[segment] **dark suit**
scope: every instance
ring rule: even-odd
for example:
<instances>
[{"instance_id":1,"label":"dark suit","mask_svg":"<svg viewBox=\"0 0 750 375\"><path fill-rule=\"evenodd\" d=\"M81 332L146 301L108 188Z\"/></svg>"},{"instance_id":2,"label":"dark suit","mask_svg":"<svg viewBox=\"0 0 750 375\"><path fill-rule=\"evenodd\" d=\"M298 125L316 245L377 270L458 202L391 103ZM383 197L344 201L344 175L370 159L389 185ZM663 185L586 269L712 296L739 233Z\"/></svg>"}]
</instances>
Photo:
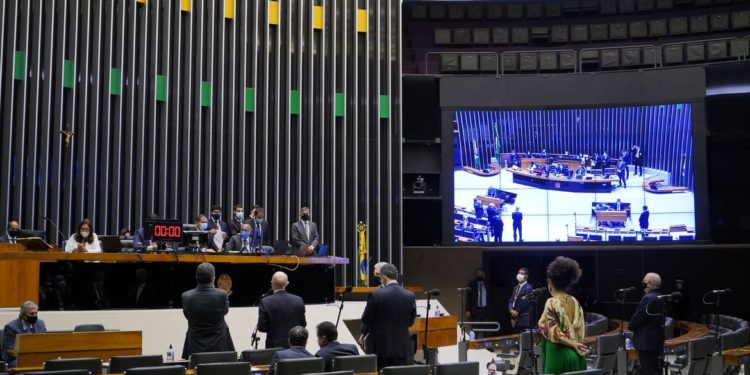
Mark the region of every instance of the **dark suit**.
<instances>
[{"instance_id":1,"label":"dark suit","mask_svg":"<svg viewBox=\"0 0 750 375\"><path fill-rule=\"evenodd\" d=\"M533 291L533 287L527 282L522 286L518 283L514 288L511 296L508 302L508 311L513 310L517 311L518 315L515 320L514 330L517 332L521 332L531 326L531 319L530 315L531 307L531 303L522 298Z\"/></svg>"},{"instance_id":2,"label":"dark suit","mask_svg":"<svg viewBox=\"0 0 750 375\"><path fill-rule=\"evenodd\" d=\"M240 233L241 232L241 228L243 224L250 224L251 219L246 219L242 221L238 221L235 217L233 219L226 223L227 227L227 232L230 238L235 235Z\"/></svg>"},{"instance_id":3,"label":"dark suit","mask_svg":"<svg viewBox=\"0 0 750 375\"><path fill-rule=\"evenodd\" d=\"M140 228L135 231L133 238L133 249L137 251L144 249L151 244L151 240L146 238L144 228Z\"/></svg>"},{"instance_id":4,"label":"dark suit","mask_svg":"<svg viewBox=\"0 0 750 375\"><path fill-rule=\"evenodd\" d=\"M633 332L633 336L632 341L633 345L638 352L643 375L656 375L660 374L660 365L658 359L663 346L664 333L662 328L663 320L662 312L663 302L657 298L659 294L659 290L653 290L648 293L646 293L638 305L634 314L631 318L628 325L628 329Z\"/></svg>"},{"instance_id":5,"label":"dark suit","mask_svg":"<svg viewBox=\"0 0 750 375\"><path fill-rule=\"evenodd\" d=\"M289 348L290 346L288 339L290 328L297 326L306 327L305 308L304 302L301 297L295 295L282 290L280 290L260 300L259 307L258 331L267 333L265 345L266 348L280 347Z\"/></svg>"},{"instance_id":6,"label":"dark suit","mask_svg":"<svg viewBox=\"0 0 750 375\"><path fill-rule=\"evenodd\" d=\"M475 215L475 216L477 219L481 219L484 215L484 208L481 202L476 202L478 203L474 203Z\"/></svg>"},{"instance_id":7,"label":"dark suit","mask_svg":"<svg viewBox=\"0 0 750 375\"><path fill-rule=\"evenodd\" d=\"M292 250L296 252L302 246L311 246L315 248L319 245L319 235L317 227L315 223L311 221L308 221L309 231L309 238L307 235L302 221L299 221L292 224L291 231L291 237L290 242L292 245Z\"/></svg>"},{"instance_id":8,"label":"dark suit","mask_svg":"<svg viewBox=\"0 0 750 375\"><path fill-rule=\"evenodd\" d=\"M378 368L397 365L404 365L409 363L413 353L409 331L409 327L415 322L416 314L415 294L400 287L397 282L393 282L382 288L377 289L369 293L367 303L362 316L362 332L365 336L365 353L377 355Z\"/></svg>"},{"instance_id":9,"label":"dark suit","mask_svg":"<svg viewBox=\"0 0 750 375\"><path fill-rule=\"evenodd\" d=\"M44 306L39 306L45 310L64 310L75 309L75 305L73 295L71 291L68 287L61 291L54 287L46 291L46 297L45 301Z\"/></svg>"},{"instance_id":10,"label":"dark suit","mask_svg":"<svg viewBox=\"0 0 750 375\"><path fill-rule=\"evenodd\" d=\"M639 217L639 222L640 228L644 230L649 228L649 216L650 214L648 210L646 210L641 213Z\"/></svg>"},{"instance_id":11,"label":"dark suit","mask_svg":"<svg viewBox=\"0 0 750 375\"><path fill-rule=\"evenodd\" d=\"M281 350L274 353L272 357L272 362L268 370L267 375L273 375L275 371L275 366L280 360L302 358L309 358L314 356L303 347L299 346L295 346L288 349Z\"/></svg>"},{"instance_id":12,"label":"dark suit","mask_svg":"<svg viewBox=\"0 0 750 375\"><path fill-rule=\"evenodd\" d=\"M81 300L79 304L85 308L94 310L101 309L106 309L111 307L110 302L111 289L106 285L98 286L94 283L91 283L86 286L83 296L83 300Z\"/></svg>"},{"instance_id":13,"label":"dark suit","mask_svg":"<svg viewBox=\"0 0 750 375\"><path fill-rule=\"evenodd\" d=\"M155 294L154 287L147 283L142 286L142 289L140 284L135 286L130 289L129 294L128 300L127 307L146 308L151 308L155 307ZM142 290L138 293L139 288Z\"/></svg>"},{"instance_id":14,"label":"dark suit","mask_svg":"<svg viewBox=\"0 0 750 375\"><path fill-rule=\"evenodd\" d=\"M34 333L43 333L48 331L43 320L39 319L33 326L24 326L25 322L19 318L18 318L6 324L3 331L1 347L2 351L1 359L7 363L9 367L16 367L16 357L10 352L14 349L16 334Z\"/></svg>"},{"instance_id":15,"label":"dark suit","mask_svg":"<svg viewBox=\"0 0 750 375\"><path fill-rule=\"evenodd\" d=\"M504 227L504 224L499 214L496 215L489 218L489 219L493 234L494 234L494 242L502 242L502 235Z\"/></svg>"},{"instance_id":16,"label":"dark suit","mask_svg":"<svg viewBox=\"0 0 750 375\"><path fill-rule=\"evenodd\" d=\"M229 312L229 304L226 292L209 284L198 284L196 288L183 293L182 300L183 312L188 321L188 328L182 353L182 358L187 359L193 353L219 351L234 351L234 347L228 326L225 321L224 316Z\"/></svg>"},{"instance_id":17,"label":"dark suit","mask_svg":"<svg viewBox=\"0 0 750 375\"><path fill-rule=\"evenodd\" d=\"M617 169L618 176L619 180L619 184L622 186L627 187L626 175L626 171L627 167L625 161L622 160L618 162Z\"/></svg>"},{"instance_id":18,"label":"dark suit","mask_svg":"<svg viewBox=\"0 0 750 375\"><path fill-rule=\"evenodd\" d=\"M634 174L637 175L639 174L639 168L641 177L643 174L643 167L644 157L643 153L642 148L636 147L631 148L631 153L634 166Z\"/></svg>"},{"instance_id":19,"label":"dark suit","mask_svg":"<svg viewBox=\"0 0 750 375\"><path fill-rule=\"evenodd\" d=\"M325 360L325 371L327 372L331 371L332 367L332 362L333 358L341 356L355 355L359 354L358 348L352 344L344 344L334 341L321 348L314 356L322 358Z\"/></svg>"},{"instance_id":20,"label":"dark suit","mask_svg":"<svg viewBox=\"0 0 750 375\"><path fill-rule=\"evenodd\" d=\"M482 281L484 288L483 292L485 305L481 307L479 305L479 294L480 290L479 285L479 281L476 279L469 283L470 290L467 295L466 307L466 311L470 311L471 315L470 321L479 322L484 322L491 321L492 289L486 280ZM480 332L478 336L483 336L484 332Z\"/></svg>"},{"instance_id":21,"label":"dark suit","mask_svg":"<svg viewBox=\"0 0 750 375\"><path fill-rule=\"evenodd\" d=\"M260 239L261 245L268 246L273 246L273 241L269 227L268 221L264 220L259 225L253 220L251 220L250 223L254 235L258 235ZM260 227L260 231L256 232L258 227Z\"/></svg>"},{"instance_id":22,"label":"dark suit","mask_svg":"<svg viewBox=\"0 0 750 375\"><path fill-rule=\"evenodd\" d=\"M0 243L17 243L17 238L19 237L15 237L11 238L6 234L2 236L0 236ZM12 242L11 240L12 238Z\"/></svg>"},{"instance_id":23,"label":"dark suit","mask_svg":"<svg viewBox=\"0 0 750 375\"><path fill-rule=\"evenodd\" d=\"M513 229L513 236L514 242L519 241L523 241L522 230L522 225L523 215L520 211L516 211L512 213Z\"/></svg>"},{"instance_id":24,"label":"dark suit","mask_svg":"<svg viewBox=\"0 0 750 375\"><path fill-rule=\"evenodd\" d=\"M226 251L245 251L249 247L249 252L253 252L253 248L250 248L251 242L251 238L249 237L244 241L239 234L235 234L237 235L232 236L229 241L225 247Z\"/></svg>"}]
</instances>

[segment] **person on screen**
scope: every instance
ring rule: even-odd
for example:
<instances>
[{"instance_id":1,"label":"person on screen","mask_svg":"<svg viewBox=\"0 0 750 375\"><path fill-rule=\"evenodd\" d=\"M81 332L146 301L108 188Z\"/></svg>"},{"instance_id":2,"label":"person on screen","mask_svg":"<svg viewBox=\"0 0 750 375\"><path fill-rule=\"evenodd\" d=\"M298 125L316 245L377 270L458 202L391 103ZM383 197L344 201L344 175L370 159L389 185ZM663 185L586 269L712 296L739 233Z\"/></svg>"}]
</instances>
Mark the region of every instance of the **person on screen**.
<instances>
[{"instance_id":1,"label":"person on screen","mask_svg":"<svg viewBox=\"0 0 750 375\"><path fill-rule=\"evenodd\" d=\"M100 244L97 236L94 232L92 224L88 219L85 219L79 223L77 231L67 241L65 247L65 252L77 252L100 253L102 252Z\"/></svg>"},{"instance_id":2,"label":"person on screen","mask_svg":"<svg viewBox=\"0 0 750 375\"><path fill-rule=\"evenodd\" d=\"M502 242L502 237L504 226L499 209L496 214L490 217L489 218L490 224L494 233L494 242Z\"/></svg>"},{"instance_id":3,"label":"person on screen","mask_svg":"<svg viewBox=\"0 0 750 375\"><path fill-rule=\"evenodd\" d=\"M157 249L157 243L153 241L152 242L150 238L146 238L145 231L143 226L135 231L133 239L133 247L135 251L153 251ZM156 220L160 219L159 215L155 213L151 213L145 216L147 220Z\"/></svg>"},{"instance_id":4,"label":"person on screen","mask_svg":"<svg viewBox=\"0 0 750 375\"><path fill-rule=\"evenodd\" d=\"M520 163L518 155L515 150L512 150L508 160L509 167L516 166L520 166Z\"/></svg>"},{"instance_id":5,"label":"person on screen","mask_svg":"<svg viewBox=\"0 0 750 375\"><path fill-rule=\"evenodd\" d=\"M549 155L548 154L545 148L543 148L540 154L540 158L545 159L547 159Z\"/></svg>"},{"instance_id":6,"label":"person on screen","mask_svg":"<svg viewBox=\"0 0 750 375\"><path fill-rule=\"evenodd\" d=\"M609 157L607 151L604 151L601 156L601 161L604 169L605 168L609 167Z\"/></svg>"},{"instance_id":7,"label":"person on screen","mask_svg":"<svg viewBox=\"0 0 750 375\"><path fill-rule=\"evenodd\" d=\"M624 210L624 205L622 203L620 198L618 198L615 204L615 209L616 211L620 211Z\"/></svg>"},{"instance_id":8,"label":"person on screen","mask_svg":"<svg viewBox=\"0 0 750 375\"><path fill-rule=\"evenodd\" d=\"M617 173L619 180L619 186L617 187L623 187L627 188L627 179L626 175L627 167L626 163L624 160L620 160L617 164Z\"/></svg>"},{"instance_id":9,"label":"person on screen","mask_svg":"<svg viewBox=\"0 0 750 375\"><path fill-rule=\"evenodd\" d=\"M625 180L629 179L629 169L628 165L630 164L630 155L628 151L629 150L622 150L620 157L621 160L625 162Z\"/></svg>"},{"instance_id":10,"label":"person on screen","mask_svg":"<svg viewBox=\"0 0 750 375\"><path fill-rule=\"evenodd\" d=\"M523 242L522 229L522 225L523 215L520 211L520 207L516 207L514 212L512 213L513 229L513 236L514 242Z\"/></svg>"},{"instance_id":11,"label":"person on screen","mask_svg":"<svg viewBox=\"0 0 750 375\"><path fill-rule=\"evenodd\" d=\"M206 232L208 231L208 217L203 214L198 214L195 219L194 222L197 231L201 231ZM206 247L204 250L208 252L216 252L220 249L216 245L215 241L213 240L213 236L209 231Z\"/></svg>"},{"instance_id":12,"label":"person on screen","mask_svg":"<svg viewBox=\"0 0 750 375\"><path fill-rule=\"evenodd\" d=\"M228 239L228 228L227 223L222 220L222 210L221 206L217 205L213 205L211 208L211 216L208 222L208 229L209 233L213 236L213 241L218 251L222 251L224 244Z\"/></svg>"},{"instance_id":13,"label":"person on screen","mask_svg":"<svg viewBox=\"0 0 750 375\"><path fill-rule=\"evenodd\" d=\"M481 169L481 161L479 153L479 150L476 144L476 142L475 140L473 146L474 164L474 168L477 169Z\"/></svg>"},{"instance_id":14,"label":"person on screen","mask_svg":"<svg viewBox=\"0 0 750 375\"><path fill-rule=\"evenodd\" d=\"M494 203L490 203L487 207L486 209L486 213L488 218L489 219L495 216L499 213L499 209L497 208L496 207ZM488 238L490 239L496 236L494 229L490 222L489 230L490 234L492 237Z\"/></svg>"},{"instance_id":15,"label":"person on screen","mask_svg":"<svg viewBox=\"0 0 750 375\"><path fill-rule=\"evenodd\" d=\"M645 234L648 229L649 225L649 218L650 214L647 206L643 206L643 210L639 217L639 223L642 233Z\"/></svg>"},{"instance_id":16,"label":"person on screen","mask_svg":"<svg viewBox=\"0 0 750 375\"><path fill-rule=\"evenodd\" d=\"M12 220L8 222L6 234L0 237L0 243L8 243L13 244L17 243L17 239L21 233L19 224L17 220Z\"/></svg>"},{"instance_id":17,"label":"person on screen","mask_svg":"<svg viewBox=\"0 0 750 375\"><path fill-rule=\"evenodd\" d=\"M631 154L634 166L634 176L638 176L640 170L640 176L643 176L643 152L640 146L636 144L634 144L631 149Z\"/></svg>"},{"instance_id":18,"label":"person on screen","mask_svg":"<svg viewBox=\"0 0 750 375\"><path fill-rule=\"evenodd\" d=\"M5 361L9 368L16 368L16 358L14 352L16 334L41 333L48 332L44 320L38 319L38 305L31 301L27 301L21 304L19 318L11 321L4 326L2 338L2 351L0 358Z\"/></svg>"},{"instance_id":19,"label":"person on screen","mask_svg":"<svg viewBox=\"0 0 750 375\"><path fill-rule=\"evenodd\" d=\"M582 178L585 176L586 172L584 167L582 166L584 165L579 165L576 169L575 174L577 178Z\"/></svg>"},{"instance_id":20,"label":"person on screen","mask_svg":"<svg viewBox=\"0 0 750 375\"><path fill-rule=\"evenodd\" d=\"M474 199L474 204L475 216L477 219L481 219L484 215L484 208L481 201L477 198Z\"/></svg>"}]
</instances>

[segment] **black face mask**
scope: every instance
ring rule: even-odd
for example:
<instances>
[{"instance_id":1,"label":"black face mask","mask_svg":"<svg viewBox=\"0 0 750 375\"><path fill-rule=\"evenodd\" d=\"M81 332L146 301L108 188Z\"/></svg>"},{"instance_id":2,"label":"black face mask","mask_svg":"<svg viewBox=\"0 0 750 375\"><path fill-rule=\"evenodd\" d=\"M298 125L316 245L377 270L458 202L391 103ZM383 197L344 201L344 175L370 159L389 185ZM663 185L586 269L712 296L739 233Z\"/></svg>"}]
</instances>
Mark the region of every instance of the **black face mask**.
<instances>
[{"instance_id":1,"label":"black face mask","mask_svg":"<svg viewBox=\"0 0 750 375\"><path fill-rule=\"evenodd\" d=\"M310 215L308 214L305 214L301 215L302 220L307 221L311 220L310 219Z\"/></svg>"},{"instance_id":2,"label":"black face mask","mask_svg":"<svg viewBox=\"0 0 750 375\"><path fill-rule=\"evenodd\" d=\"M476 281L484 281L484 277L476 277Z\"/></svg>"},{"instance_id":3,"label":"black face mask","mask_svg":"<svg viewBox=\"0 0 750 375\"><path fill-rule=\"evenodd\" d=\"M38 320L38 316L26 316L26 319L25 319L28 324L35 324Z\"/></svg>"},{"instance_id":4,"label":"black face mask","mask_svg":"<svg viewBox=\"0 0 750 375\"><path fill-rule=\"evenodd\" d=\"M221 218L221 214L219 213L213 213L212 216L213 219L217 221Z\"/></svg>"},{"instance_id":5,"label":"black face mask","mask_svg":"<svg viewBox=\"0 0 750 375\"><path fill-rule=\"evenodd\" d=\"M7 232L10 237L16 237L20 234L20 230L16 229L8 229Z\"/></svg>"},{"instance_id":6,"label":"black face mask","mask_svg":"<svg viewBox=\"0 0 750 375\"><path fill-rule=\"evenodd\" d=\"M648 285L647 284L646 282L641 282L641 289L646 289Z\"/></svg>"}]
</instances>

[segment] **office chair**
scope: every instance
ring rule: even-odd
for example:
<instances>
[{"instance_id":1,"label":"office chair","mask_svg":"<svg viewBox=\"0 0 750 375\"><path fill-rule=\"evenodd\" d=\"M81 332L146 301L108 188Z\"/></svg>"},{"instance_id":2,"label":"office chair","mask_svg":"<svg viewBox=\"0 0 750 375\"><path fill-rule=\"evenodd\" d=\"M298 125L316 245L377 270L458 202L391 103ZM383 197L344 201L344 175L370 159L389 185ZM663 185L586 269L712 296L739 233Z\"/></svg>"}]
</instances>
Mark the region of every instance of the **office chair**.
<instances>
[{"instance_id":1,"label":"office chair","mask_svg":"<svg viewBox=\"0 0 750 375\"><path fill-rule=\"evenodd\" d=\"M248 362L232 362L228 363L221 363L201 364L196 367L195 375L246 375L250 374L251 368L251 364Z\"/></svg>"},{"instance_id":2,"label":"office chair","mask_svg":"<svg viewBox=\"0 0 750 375\"><path fill-rule=\"evenodd\" d=\"M276 363L275 372L276 375L296 375L308 373L324 372L324 358L296 358L294 359L283 359Z\"/></svg>"},{"instance_id":3,"label":"office chair","mask_svg":"<svg viewBox=\"0 0 750 375\"><path fill-rule=\"evenodd\" d=\"M430 365L410 365L408 366L397 366L385 367L381 369L380 375L430 375Z\"/></svg>"},{"instance_id":4,"label":"office chair","mask_svg":"<svg viewBox=\"0 0 750 375\"><path fill-rule=\"evenodd\" d=\"M616 367L616 356L619 345L622 338L619 334L613 334L611 335L606 335L598 337L596 343L596 353L589 358L591 361L591 367L594 369L598 369L602 370L602 373L606 375L612 375Z\"/></svg>"},{"instance_id":5,"label":"office chair","mask_svg":"<svg viewBox=\"0 0 750 375\"><path fill-rule=\"evenodd\" d=\"M91 371L83 370L63 370L59 371L44 371L26 372L22 374L26 375L92 375Z\"/></svg>"},{"instance_id":6,"label":"office chair","mask_svg":"<svg viewBox=\"0 0 750 375\"><path fill-rule=\"evenodd\" d=\"M260 365L268 365L272 364L272 358L275 352L284 349L280 347L276 347L278 348L273 348L253 350L245 350L241 352L241 362L248 362L255 366Z\"/></svg>"},{"instance_id":7,"label":"office chair","mask_svg":"<svg viewBox=\"0 0 750 375\"><path fill-rule=\"evenodd\" d=\"M435 366L435 375L479 375L479 362L462 362L458 363L439 364Z\"/></svg>"},{"instance_id":8,"label":"office chair","mask_svg":"<svg viewBox=\"0 0 750 375\"><path fill-rule=\"evenodd\" d=\"M157 367L145 367L135 368L129 369L125 371L124 375L186 375L186 368L183 366L159 366Z\"/></svg>"},{"instance_id":9,"label":"office chair","mask_svg":"<svg viewBox=\"0 0 750 375\"><path fill-rule=\"evenodd\" d=\"M349 356L344 356L334 357L332 361L332 371L341 371L350 370L356 372L377 372L377 355L351 355Z\"/></svg>"},{"instance_id":10,"label":"office chair","mask_svg":"<svg viewBox=\"0 0 750 375\"><path fill-rule=\"evenodd\" d=\"M103 325L101 324L84 324L82 325L76 325L73 330L75 332L91 332L104 331L105 329Z\"/></svg>"},{"instance_id":11,"label":"office chair","mask_svg":"<svg viewBox=\"0 0 750 375\"><path fill-rule=\"evenodd\" d=\"M99 358L70 358L68 359L58 359L48 360L44 362L43 367L44 371L81 370L85 370L93 374L102 374L102 360Z\"/></svg>"},{"instance_id":12,"label":"office chair","mask_svg":"<svg viewBox=\"0 0 750 375\"><path fill-rule=\"evenodd\" d=\"M109 363L109 373L123 373L129 369L141 367L155 367L163 365L163 357L160 355L130 355L126 356L112 356Z\"/></svg>"},{"instance_id":13,"label":"office chair","mask_svg":"<svg viewBox=\"0 0 750 375\"><path fill-rule=\"evenodd\" d=\"M229 351L223 352L214 352L194 353L190 355L188 368L193 369L200 364L216 363L220 363L237 362L238 357L237 352Z\"/></svg>"}]
</instances>

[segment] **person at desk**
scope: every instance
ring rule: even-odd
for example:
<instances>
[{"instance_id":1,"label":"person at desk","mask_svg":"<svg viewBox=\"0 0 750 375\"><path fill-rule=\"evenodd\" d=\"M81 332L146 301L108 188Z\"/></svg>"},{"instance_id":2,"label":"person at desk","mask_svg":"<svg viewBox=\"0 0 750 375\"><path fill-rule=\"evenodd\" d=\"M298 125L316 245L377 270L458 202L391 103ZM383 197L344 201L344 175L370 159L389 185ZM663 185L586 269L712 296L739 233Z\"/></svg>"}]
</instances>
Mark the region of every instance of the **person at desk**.
<instances>
[{"instance_id":1,"label":"person at desk","mask_svg":"<svg viewBox=\"0 0 750 375\"><path fill-rule=\"evenodd\" d=\"M276 365L280 360L300 358L309 358L314 357L313 354L306 350L306 347L309 334L305 327L299 326L294 326L287 333L288 337L287 342L286 349L280 350L274 353L272 357L271 364L266 375L274 375L276 369Z\"/></svg>"},{"instance_id":2,"label":"person at desk","mask_svg":"<svg viewBox=\"0 0 750 375\"><path fill-rule=\"evenodd\" d=\"M94 232L91 222L87 219L85 219L79 223L77 231L67 241L65 247L65 252L98 253L102 252L100 244L97 236Z\"/></svg>"},{"instance_id":3,"label":"person at desk","mask_svg":"<svg viewBox=\"0 0 750 375\"><path fill-rule=\"evenodd\" d=\"M617 211L621 211L625 210L625 205L622 203L620 198L619 197L615 203L614 208Z\"/></svg>"},{"instance_id":4,"label":"person at desk","mask_svg":"<svg viewBox=\"0 0 750 375\"><path fill-rule=\"evenodd\" d=\"M215 287L215 267L210 263L204 262L197 266L195 277L197 285L194 289L184 292L181 297L184 317L188 320L188 327L185 338L182 354L182 359L189 359L190 354L204 352L234 351L234 346L225 317L229 310L229 304L227 294L224 290Z\"/></svg>"},{"instance_id":5,"label":"person at desk","mask_svg":"<svg viewBox=\"0 0 750 375\"><path fill-rule=\"evenodd\" d=\"M549 156L545 148L543 148L540 154L540 158L544 159L548 159Z\"/></svg>"},{"instance_id":6,"label":"person at desk","mask_svg":"<svg viewBox=\"0 0 750 375\"><path fill-rule=\"evenodd\" d=\"M586 173L586 171L583 165L579 165L576 169L575 171L575 175L577 179L583 179Z\"/></svg>"},{"instance_id":7,"label":"person at desk","mask_svg":"<svg viewBox=\"0 0 750 375\"><path fill-rule=\"evenodd\" d=\"M9 368L16 368L16 358L13 352L14 351L16 335L20 334L41 333L48 332L44 320L38 319L38 312L39 308L33 301L25 301L20 308L19 318L11 321L4 326L1 345L2 351L0 358L7 363Z\"/></svg>"},{"instance_id":8,"label":"person at desk","mask_svg":"<svg viewBox=\"0 0 750 375\"><path fill-rule=\"evenodd\" d=\"M197 231L208 232L208 217L203 214L198 214L195 219L194 222ZM207 241L206 248L202 250L209 252L218 252L219 248L216 246L216 242L213 239L213 235L209 232L207 236Z\"/></svg>"},{"instance_id":9,"label":"person at desk","mask_svg":"<svg viewBox=\"0 0 750 375\"><path fill-rule=\"evenodd\" d=\"M290 242L293 246L293 250L300 256L308 256L312 255L319 244L319 235L317 225L311 221L310 209L307 207L302 207L300 211L300 220L292 224L291 231L291 237Z\"/></svg>"},{"instance_id":10,"label":"person at desk","mask_svg":"<svg viewBox=\"0 0 750 375\"><path fill-rule=\"evenodd\" d=\"M642 233L644 236L649 227L649 219L650 213L647 206L643 206L643 210L639 217L639 225Z\"/></svg>"},{"instance_id":11,"label":"person at desk","mask_svg":"<svg viewBox=\"0 0 750 375\"><path fill-rule=\"evenodd\" d=\"M21 233L20 228L18 221L14 220L9 220L6 230L6 234L0 237L0 243L4 243L15 244L17 243L17 239Z\"/></svg>"},{"instance_id":12,"label":"person at desk","mask_svg":"<svg viewBox=\"0 0 750 375\"><path fill-rule=\"evenodd\" d=\"M661 373L661 367L659 361L660 354L663 347L663 330L662 325L664 317L662 315L663 302L658 297L661 284L661 279L658 274L651 272L645 275L641 283L643 289L645 294L637 306L635 311L628 324L628 328L633 334L632 342L639 355L639 361L641 365L641 373L645 375L657 375Z\"/></svg>"},{"instance_id":13,"label":"person at desk","mask_svg":"<svg viewBox=\"0 0 750 375\"><path fill-rule=\"evenodd\" d=\"M330 372L332 368L332 362L335 357L351 355L358 355L360 350L353 344L340 343L337 341L338 333L336 326L331 321L324 321L316 326L316 334L320 348L320 350L314 356L322 358L325 360L325 371Z\"/></svg>"},{"instance_id":14,"label":"person at desk","mask_svg":"<svg viewBox=\"0 0 750 375\"><path fill-rule=\"evenodd\" d=\"M481 201L477 198L474 199L474 204L475 216L478 220L484 217L484 208Z\"/></svg>"},{"instance_id":15,"label":"person at desk","mask_svg":"<svg viewBox=\"0 0 750 375\"><path fill-rule=\"evenodd\" d=\"M516 166L520 166L520 160L518 155L515 150L512 150L508 160L509 167Z\"/></svg>"},{"instance_id":16,"label":"person at desk","mask_svg":"<svg viewBox=\"0 0 750 375\"><path fill-rule=\"evenodd\" d=\"M254 249L261 249L261 253L272 253L273 251L271 233L269 229L269 224L265 217L265 211L263 207L255 206L252 211L250 221L252 237L252 245Z\"/></svg>"},{"instance_id":17,"label":"person at desk","mask_svg":"<svg viewBox=\"0 0 750 375\"><path fill-rule=\"evenodd\" d=\"M225 243L228 239L228 228L227 223L222 220L222 210L221 206L217 205L213 205L211 208L211 216L208 222L208 229L209 233L213 236L213 241L218 252L223 249Z\"/></svg>"},{"instance_id":18,"label":"person at desk","mask_svg":"<svg viewBox=\"0 0 750 375\"><path fill-rule=\"evenodd\" d=\"M228 237L231 238L235 235L241 233L241 228L243 224L249 222L249 220L245 219L243 206L240 204L235 204L233 208L233 212L234 216L227 224L228 232Z\"/></svg>"},{"instance_id":19,"label":"person at desk","mask_svg":"<svg viewBox=\"0 0 750 375\"><path fill-rule=\"evenodd\" d=\"M238 251L241 253L245 253L250 254L255 252L251 245L250 235L252 231L251 225L248 223L244 223L241 227L241 232L232 236L232 237L227 244L225 249L228 251Z\"/></svg>"},{"instance_id":20,"label":"person at desk","mask_svg":"<svg viewBox=\"0 0 750 375\"><path fill-rule=\"evenodd\" d=\"M265 347L268 348L280 347L289 348L290 344L287 337L289 330L296 326L306 327L305 306L304 302L301 297L295 295L287 292L286 288L289 284L288 277L285 273L279 271L272 276L271 283L272 294L262 299L259 304L259 312L257 326L258 331L266 333Z\"/></svg>"},{"instance_id":21,"label":"person at desk","mask_svg":"<svg viewBox=\"0 0 750 375\"><path fill-rule=\"evenodd\" d=\"M153 251L157 249L157 243L146 237L145 233L145 229L142 227L135 231L133 239L133 249L136 251ZM154 213L151 213L145 216L147 220L160 220L160 216Z\"/></svg>"},{"instance_id":22,"label":"person at desk","mask_svg":"<svg viewBox=\"0 0 750 375\"><path fill-rule=\"evenodd\" d=\"M627 188L627 179L626 174L627 166L625 161L624 160L620 160L617 164L617 173L619 180L619 186L617 187L623 187Z\"/></svg>"}]
</instances>

